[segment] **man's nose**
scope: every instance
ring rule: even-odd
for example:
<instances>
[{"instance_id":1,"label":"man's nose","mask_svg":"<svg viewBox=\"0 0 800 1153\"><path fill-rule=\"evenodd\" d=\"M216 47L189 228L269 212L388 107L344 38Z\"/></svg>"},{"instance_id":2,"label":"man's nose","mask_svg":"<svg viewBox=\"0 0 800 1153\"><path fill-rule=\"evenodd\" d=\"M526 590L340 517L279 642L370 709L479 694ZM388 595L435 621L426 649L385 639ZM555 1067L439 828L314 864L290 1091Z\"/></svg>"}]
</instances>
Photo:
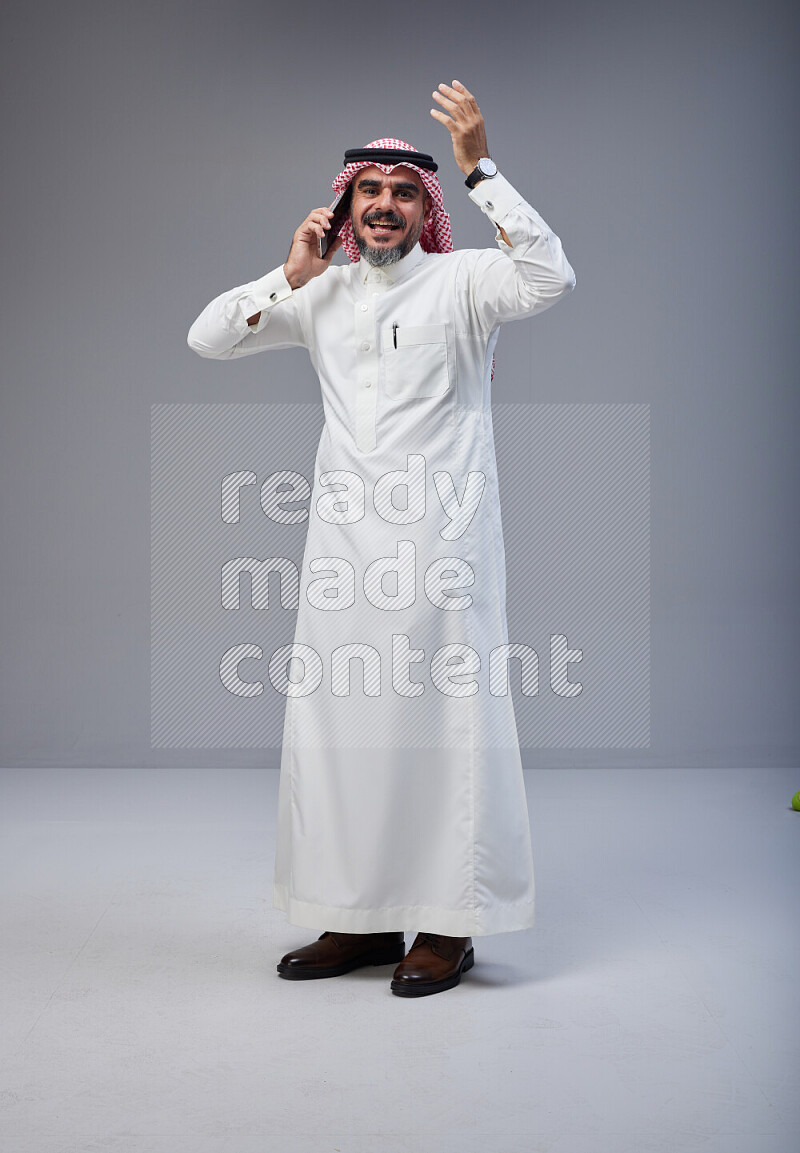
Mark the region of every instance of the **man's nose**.
<instances>
[{"instance_id":1,"label":"man's nose","mask_svg":"<svg viewBox=\"0 0 800 1153\"><path fill-rule=\"evenodd\" d=\"M394 204L392 190L388 187L381 190L378 200L378 204L382 211L394 211Z\"/></svg>"}]
</instances>

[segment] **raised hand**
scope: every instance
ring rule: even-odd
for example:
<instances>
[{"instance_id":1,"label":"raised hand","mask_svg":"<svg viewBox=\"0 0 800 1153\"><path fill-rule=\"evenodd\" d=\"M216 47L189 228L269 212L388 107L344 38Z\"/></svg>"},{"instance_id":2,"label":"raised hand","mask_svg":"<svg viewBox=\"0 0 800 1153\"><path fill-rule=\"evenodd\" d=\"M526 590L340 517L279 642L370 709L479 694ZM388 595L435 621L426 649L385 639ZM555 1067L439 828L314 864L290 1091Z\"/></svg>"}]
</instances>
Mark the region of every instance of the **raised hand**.
<instances>
[{"instance_id":1,"label":"raised hand","mask_svg":"<svg viewBox=\"0 0 800 1153\"><path fill-rule=\"evenodd\" d=\"M312 210L293 235L292 244L284 268L284 274L292 289L298 288L327 269L333 255L341 246L341 237L337 236L323 258L319 257L318 241L330 226L330 219L334 213L327 206Z\"/></svg>"},{"instance_id":2,"label":"raised hand","mask_svg":"<svg viewBox=\"0 0 800 1153\"><path fill-rule=\"evenodd\" d=\"M441 83L432 95L444 111L431 108L431 115L446 127L451 135L455 162L466 176L472 171L480 158L489 156L487 145L484 120L475 98L460 81L454 80L452 86Z\"/></svg>"}]
</instances>

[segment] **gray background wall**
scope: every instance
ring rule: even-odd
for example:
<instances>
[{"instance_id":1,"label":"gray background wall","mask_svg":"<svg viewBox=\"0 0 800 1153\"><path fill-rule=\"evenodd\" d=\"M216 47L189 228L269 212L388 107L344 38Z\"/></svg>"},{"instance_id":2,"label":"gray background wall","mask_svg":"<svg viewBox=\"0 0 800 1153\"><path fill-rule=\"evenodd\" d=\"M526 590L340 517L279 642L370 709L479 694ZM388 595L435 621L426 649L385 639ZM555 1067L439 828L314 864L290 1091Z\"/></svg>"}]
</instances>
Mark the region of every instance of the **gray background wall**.
<instances>
[{"instance_id":1,"label":"gray background wall","mask_svg":"<svg viewBox=\"0 0 800 1153\"><path fill-rule=\"evenodd\" d=\"M496 402L643 402L652 405L652 740L648 750L537 750L528 765L796 765L796 354L791 328L797 306L796 150L796 18L789 4L761 3L455 4L269 6L234 0L225 4L145 3L4 4L2 40L3 128L2 469L2 763L16 765L258 765L278 763L270 749L167 750L150 748L150 405L158 403L318 399L317 382L303 352L269 353L230 364L200 361L185 346L188 326L209 298L282 262L291 233L310 207L325 201L344 148L393 133L436 155L458 247L493 244L486 222L467 200L445 130L428 115L434 85L458 77L475 92L486 119L490 149L503 170L559 234L578 278L574 296L534 322L509 326L500 338ZM281 397L265 394L265 380L286 382Z\"/></svg>"}]
</instances>

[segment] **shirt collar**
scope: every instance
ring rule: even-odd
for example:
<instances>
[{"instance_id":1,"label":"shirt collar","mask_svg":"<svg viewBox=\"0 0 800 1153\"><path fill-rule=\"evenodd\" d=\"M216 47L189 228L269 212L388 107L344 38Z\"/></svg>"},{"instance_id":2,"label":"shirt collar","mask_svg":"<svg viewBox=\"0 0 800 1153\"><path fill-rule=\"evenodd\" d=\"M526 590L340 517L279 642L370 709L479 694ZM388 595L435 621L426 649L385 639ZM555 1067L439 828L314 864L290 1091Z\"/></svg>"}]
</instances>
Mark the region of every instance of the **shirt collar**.
<instances>
[{"instance_id":1,"label":"shirt collar","mask_svg":"<svg viewBox=\"0 0 800 1153\"><path fill-rule=\"evenodd\" d=\"M425 254L418 241L408 254L392 265L377 268L372 266L363 257L353 265L353 269L359 283L364 284L393 284L407 275L425 258Z\"/></svg>"}]
</instances>

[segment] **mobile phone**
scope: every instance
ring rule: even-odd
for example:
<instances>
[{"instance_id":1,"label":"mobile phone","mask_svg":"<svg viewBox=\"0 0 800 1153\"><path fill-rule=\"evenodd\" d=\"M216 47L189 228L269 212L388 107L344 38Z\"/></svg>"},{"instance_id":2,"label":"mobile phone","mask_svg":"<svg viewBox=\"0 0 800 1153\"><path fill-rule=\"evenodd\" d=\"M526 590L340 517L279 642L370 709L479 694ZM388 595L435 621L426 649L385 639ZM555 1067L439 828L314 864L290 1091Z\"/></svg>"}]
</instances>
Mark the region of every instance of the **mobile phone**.
<instances>
[{"instance_id":1,"label":"mobile phone","mask_svg":"<svg viewBox=\"0 0 800 1153\"><path fill-rule=\"evenodd\" d=\"M333 211L333 215L330 219L330 227L319 240L319 258L324 258L329 248L341 229L350 211L351 193L352 185L348 184L347 188L338 195L330 207Z\"/></svg>"}]
</instances>

